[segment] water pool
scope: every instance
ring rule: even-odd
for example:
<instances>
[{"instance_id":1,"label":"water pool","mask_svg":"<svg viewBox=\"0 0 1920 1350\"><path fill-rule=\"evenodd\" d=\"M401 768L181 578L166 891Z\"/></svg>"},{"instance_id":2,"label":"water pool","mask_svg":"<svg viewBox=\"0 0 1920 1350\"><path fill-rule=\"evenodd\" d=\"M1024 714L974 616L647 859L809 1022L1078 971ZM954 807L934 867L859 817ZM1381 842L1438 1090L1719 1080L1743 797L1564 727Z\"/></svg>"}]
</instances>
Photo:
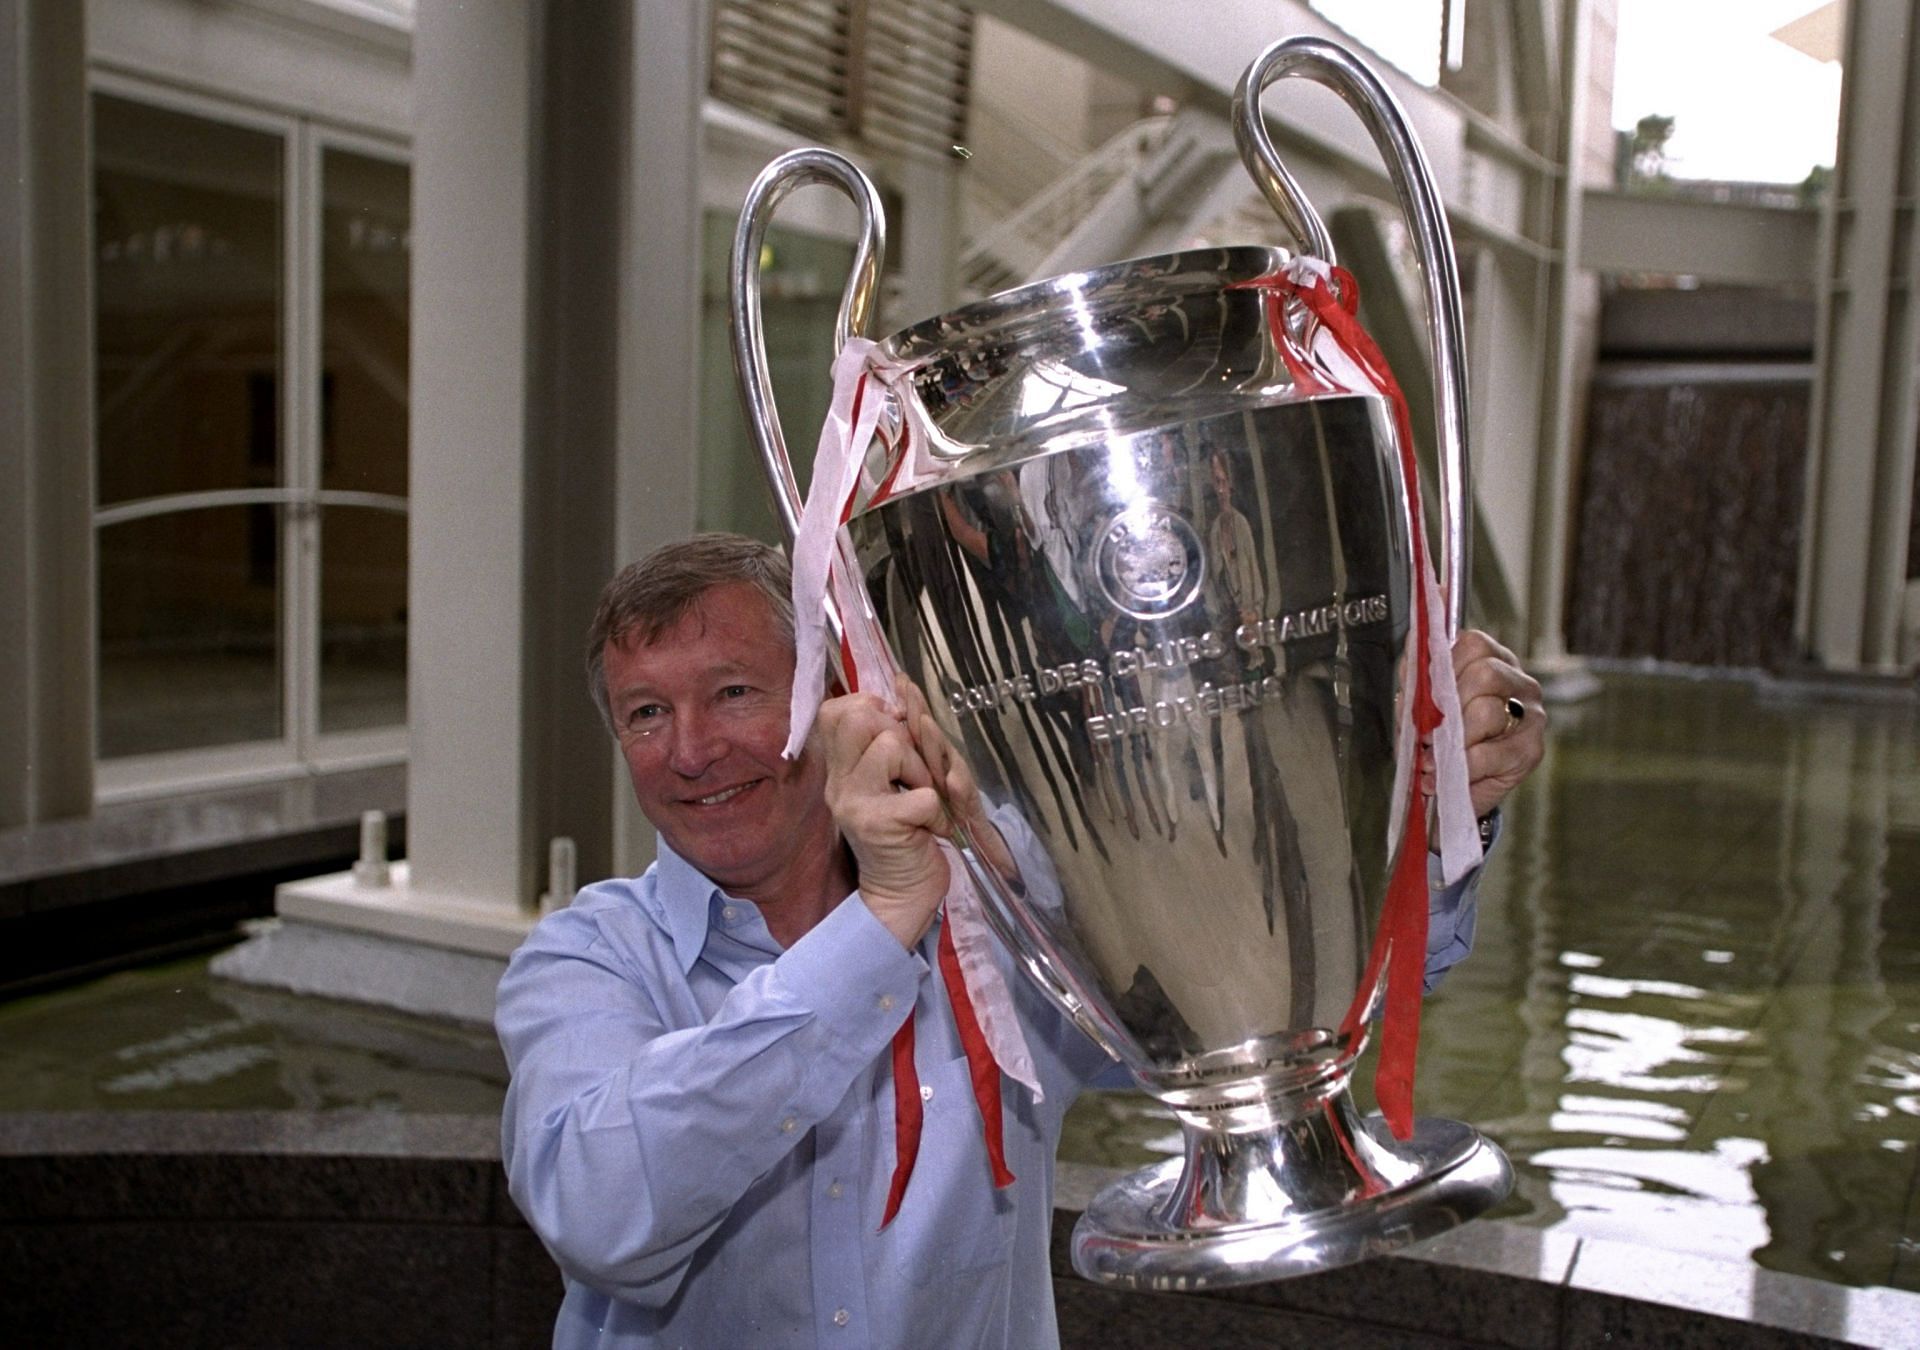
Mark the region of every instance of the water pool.
<instances>
[{"instance_id":1,"label":"water pool","mask_svg":"<svg viewBox=\"0 0 1920 1350\"><path fill-rule=\"evenodd\" d=\"M80 985L0 1004L0 1112L149 1111L366 1111L497 1116L503 1103L507 1076L503 1054L490 1030L216 980L207 972L208 957L202 956L102 977Z\"/></svg>"},{"instance_id":2,"label":"water pool","mask_svg":"<svg viewBox=\"0 0 1920 1350\"><path fill-rule=\"evenodd\" d=\"M1548 762L1512 803L1500 854L1486 881L1476 950L1426 1005L1417 1109L1473 1121L1505 1145L1519 1172L1515 1195L1496 1215L1578 1236L1615 1238L1845 1283L1920 1290L1920 745L1911 701L1837 702L1789 698L1747 682L1617 674L1592 701L1556 709ZM1178 1152L1178 1128L1158 1104L1133 1093L1103 1093L1076 1105L1062 1157L1129 1164Z\"/></svg>"}]
</instances>

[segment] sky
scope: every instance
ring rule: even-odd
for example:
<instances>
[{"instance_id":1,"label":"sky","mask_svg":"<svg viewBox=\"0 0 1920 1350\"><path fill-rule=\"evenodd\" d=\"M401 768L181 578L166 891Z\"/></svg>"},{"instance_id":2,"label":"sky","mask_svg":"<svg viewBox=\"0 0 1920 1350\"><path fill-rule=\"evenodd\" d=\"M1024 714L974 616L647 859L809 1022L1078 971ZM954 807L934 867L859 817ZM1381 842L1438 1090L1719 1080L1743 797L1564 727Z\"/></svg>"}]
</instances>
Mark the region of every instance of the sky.
<instances>
[{"instance_id":1,"label":"sky","mask_svg":"<svg viewBox=\"0 0 1920 1350\"><path fill-rule=\"evenodd\" d=\"M1814 165L1833 164L1841 78L1840 65L1816 61L1768 35L1776 28L1819 6L1819 0L1621 0L1612 122L1616 128L1631 129L1642 115L1673 115L1676 128L1667 146L1672 177L1798 183Z\"/></svg>"},{"instance_id":2,"label":"sky","mask_svg":"<svg viewBox=\"0 0 1920 1350\"><path fill-rule=\"evenodd\" d=\"M1630 130L1641 116L1653 113L1675 116L1677 125L1667 148L1673 177L1799 183L1815 164L1833 164L1841 67L1816 61L1770 36L1773 30L1820 6L1823 0L1619 0L1613 126ZM1311 0L1314 8L1418 79L1431 84L1437 78L1442 0Z\"/></svg>"}]
</instances>

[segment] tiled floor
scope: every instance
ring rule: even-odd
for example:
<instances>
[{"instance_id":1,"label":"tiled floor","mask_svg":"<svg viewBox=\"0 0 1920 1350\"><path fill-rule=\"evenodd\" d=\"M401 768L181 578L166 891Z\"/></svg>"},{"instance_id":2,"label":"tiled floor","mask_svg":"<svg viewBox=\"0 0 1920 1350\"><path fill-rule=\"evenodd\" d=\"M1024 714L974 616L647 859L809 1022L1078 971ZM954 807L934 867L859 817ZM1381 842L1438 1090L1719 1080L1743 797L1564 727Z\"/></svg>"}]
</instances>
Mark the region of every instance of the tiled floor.
<instances>
[{"instance_id":1,"label":"tiled floor","mask_svg":"<svg viewBox=\"0 0 1920 1350\"><path fill-rule=\"evenodd\" d=\"M1809 702L1778 697L1743 683L1616 675L1596 700L1556 709L1549 761L1510 806L1508 830L1484 890L1477 951L1427 1004L1418 1109L1472 1120L1505 1144L1520 1173L1507 1215L1581 1236L1613 1237L1849 1283L1920 1288L1920 726L1913 702ZM1092 1098L1078 1106L1065 1156L1156 1153L1172 1146L1172 1124L1133 1100Z\"/></svg>"}]
</instances>

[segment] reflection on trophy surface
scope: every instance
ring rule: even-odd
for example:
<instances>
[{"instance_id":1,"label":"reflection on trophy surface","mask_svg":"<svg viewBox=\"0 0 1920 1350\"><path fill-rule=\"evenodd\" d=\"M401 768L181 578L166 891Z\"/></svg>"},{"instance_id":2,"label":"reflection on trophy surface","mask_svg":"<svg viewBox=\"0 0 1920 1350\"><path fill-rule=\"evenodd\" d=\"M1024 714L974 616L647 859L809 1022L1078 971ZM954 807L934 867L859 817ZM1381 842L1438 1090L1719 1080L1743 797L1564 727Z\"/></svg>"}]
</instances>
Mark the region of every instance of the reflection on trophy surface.
<instances>
[{"instance_id":1,"label":"reflection on trophy surface","mask_svg":"<svg viewBox=\"0 0 1920 1350\"><path fill-rule=\"evenodd\" d=\"M990 801L1019 816L1042 850L1007 878L969 851L991 917L1030 975L1183 1121L1188 1156L1127 1178L1095 1199L1075 1236L1075 1266L1097 1280L1159 1288L1195 1288L1279 1277L1360 1259L1450 1227L1500 1199L1511 1182L1505 1158L1464 1124L1423 1118L1406 1141L1356 1112L1345 1086L1381 991L1362 982L1411 786L1397 764L1417 593L1408 498L1391 410L1376 393L1338 391L1307 379L1287 354L1312 344L1311 319L1264 289L1291 261L1282 250L1245 246L1142 259L1034 284L916 325L880 343L891 429L867 450L864 483L891 482L913 437L925 471L906 491L864 491L846 524L868 596L896 662L923 690ZM1257 123L1259 88L1278 70L1323 79L1392 130L1392 101L1351 57L1326 43L1272 47L1243 83ZM1324 232L1256 128L1251 134L1277 203L1329 259ZM827 152L804 151L768 173L861 189L857 170ZM1457 289L1444 228L1430 199L1417 235L1428 272ZM1452 427L1448 539L1463 538L1464 445ZM1436 331L1439 363L1458 362L1457 333ZM758 184L735 257L751 257Z\"/></svg>"},{"instance_id":2,"label":"reflection on trophy surface","mask_svg":"<svg viewBox=\"0 0 1920 1350\"><path fill-rule=\"evenodd\" d=\"M945 729L967 755L988 796L1018 808L1049 850L1067 906L1054 942L1080 952L1150 1064L1341 1022L1364 956L1366 906L1385 888L1396 660L1407 631L1406 546L1393 460L1382 453L1378 401L1357 398L1232 413L1054 452L1047 469L1074 484L1074 515L1050 523L1063 537L1055 554L1015 547L1004 560L974 554L975 520L1005 508L987 474L933 487L855 518L851 527L872 591L886 597L888 634L905 669L936 695ZM1208 585L1209 458L1239 464L1272 514L1241 523L1248 575L1283 608L1274 615L1225 612ZM1215 291L1202 300L1210 315L1169 308L1166 329L1248 346L1213 353L1225 369L1242 360L1262 379L1257 295ZM1029 378L1029 352L999 372L1014 387ZM1251 275L1269 259L1246 250L1239 265ZM1195 272L1213 289L1224 257Z\"/></svg>"}]
</instances>

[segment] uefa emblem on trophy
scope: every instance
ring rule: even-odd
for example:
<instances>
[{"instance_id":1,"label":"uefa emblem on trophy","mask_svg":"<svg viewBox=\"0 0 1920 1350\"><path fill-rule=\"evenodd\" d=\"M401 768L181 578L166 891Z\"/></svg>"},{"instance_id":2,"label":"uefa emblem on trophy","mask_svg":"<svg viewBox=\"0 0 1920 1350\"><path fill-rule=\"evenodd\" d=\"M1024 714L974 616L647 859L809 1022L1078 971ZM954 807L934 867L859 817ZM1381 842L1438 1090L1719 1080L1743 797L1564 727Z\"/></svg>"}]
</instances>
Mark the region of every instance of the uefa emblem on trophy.
<instances>
[{"instance_id":1,"label":"uefa emblem on trophy","mask_svg":"<svg viewBox=\"0 0 1920 1350\"><path fill-rule=\"evenodd\" d=\"M1044 853L1015 885L977 848L964 856L992 924L1030 977L1181 1121L1186 1155L1128 1176L1096 1195L1074 1232L1073 1263L1089 1279L1144 1288L1195 1289L1284 1277L1355 1261L1443 1231L1499 1202L1513 1179L1501 1151L1464 1123L1412 1116L1408 1099L1424 940L1428 842L1414 755L1434 651L1443 656L1462 612L1469 502L1460 301L1453 251L1430 170L1392 96L1367 67L1333 43L1294 38L1265 50L1242 78L1232 112L1243 159L1300 248L1229 247L1142 258L1022 286L865 344L882 248L879 194L853 163L825 149L775 159L749 192L733 254L733 334L748 416L791 530L803 509L773 412L761 330L758 258L774 205L803 182L837 185L861 208L865 232L840 315L840 339L861 357L836 560L858 580L860 623L876 627L894 664L920 685L988 800L1017 815ZM1362 117L1388 164L1425 276L1442 472L1442 568L1427 563L1409 433L1391 374L1352 316L1356 296L1319 218L1275 153L1258 106L1265 86L1290 75L1328 84ZM1365 1117L1347 1092L1352 1066L1379 1022L1384 1069L1407 1077Z\"/></svg>"}]
</instances>

